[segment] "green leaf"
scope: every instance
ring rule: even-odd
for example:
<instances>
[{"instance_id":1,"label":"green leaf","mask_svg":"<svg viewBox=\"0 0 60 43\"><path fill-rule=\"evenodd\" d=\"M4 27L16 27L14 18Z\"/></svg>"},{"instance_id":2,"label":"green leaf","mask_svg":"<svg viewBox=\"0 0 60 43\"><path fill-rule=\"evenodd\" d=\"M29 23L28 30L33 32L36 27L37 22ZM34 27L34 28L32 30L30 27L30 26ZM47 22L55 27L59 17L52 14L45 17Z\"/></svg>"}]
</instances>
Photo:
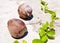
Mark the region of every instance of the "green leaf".
<instances>
[{"instance_id":1,"label":"green leaf","mask_svg":"<svg viewBox=\"0 0 60 43\"><path fill-rule=\"evenodd\" d=\"M42 41L45 43L49 40L48 39L47 35L45 35L41 38L41 42Z\"/></svg>"},{"instance_id":2,"label":"green leaf","mask_svg":"<svg viewBox=\"0 0 60 43\"><path fill-rule=\"evenodd\" d=\"M55 20L59 20L59 18L57 17L55 17Z\"/></svg>"},{"instance_id":3,"label":"green leaf","mask_svg":"<svg viewBox=\"0 0 60 43\"><path fill-rule=\"evenodd\" d=\"M57 20L55 18L57 17L52 15L51 14L51 18L52 20Z\"/></svg>"},{"instance_id":4,"label":"green leaf","mask_svg":"<svg viewBox=\"0 0 60 43\"><path fill-rule=\"evenodd\" d=\"M48 31L47 34L49 38L50 39L54 39L55 35L55 31L56 30L52 29Z\"/></svg>"},{"instance_id":5,"label":"green leaf","mask_svg":"<svg viewBox=\"0 0 60 43\"><path fill-rule=\"evenodd\" d=\"M31 41L33 42L31 43L44 43L39 39L35 39Z\"/></svg>"},{"instance_id":6,"label":"green leaf","mask_svg":"<svg viewBox=\"0 0 60 43\"><path fill-rule=\"evenodd\" d=\"M41 1L42 6L43 5L47 5L48 4L44 1Z\"/></svg>"},{"instance_id":7,"label":"green leaf","mask_svg":"<svg viewBox=\"0 0 60 43\"><path fill-rule=\"evenodd\" d=\"M45 11L49 13L49 14L53 14L51 16L52 20L58 20L60 18L56 17L56 12L55 12L51 10L46 9Z\"/></svg>"},{"instance_id":8,"label":"green leaf","mask_svg":"<svg viewBox=\"0 0 60 43\"><path fill-rule=\"evenodd\" d=\"M12 43L19 43L18 40L16 40Z\"/></svg>"},{"instance_id":9,"label":"green leaf","mask_svg":"<svg viewBox=\"0 0 60 43\"><path fill-rule=\"evenodd\" d=\"M45 31L46 29L47 31L49 24L47 21L46 23L42 25L42 27Z\"/></svg>"},{"instance_id":10,"label":"green leaf","mask_svg":"<svg viewBox=\"0 0 60 43\"><path fill-rule=\"evenodd\" d=\"M47 8L48 10L48 6L44 5L45 6L42 6L44 12L47 13L46 10Z\"/></svg>"},{"instance_id":11,"label":"green leaf","mask_svg":"<svg viewBox=\"0 0 60 43\"><path fill-rule=\"evenodd\" d=\"M52 14L52 16L56 16L56 12L52 11L53 10L48 10L48 13Z\"/></svg>"},{"instance_id":12,"label":"green leaf","mask_svg":"<svg viewBox=\"0 0 60 43\"><path fill-rule=\"evenodd\" d=\"M22 43L27 43L27 41L26 40L22 40Z\"/></svg>"},{"instance_id":13,"label":"green leaf","mask_svg":"<svg viewBox=\"0 0 60 43\"><path fill-rule=\"evenodd\" d=\"M44 34L45 35L46 32L41 28L39 30L39 35L41 38Z\"/></svg>"},{"instance_id":14,"label":"green leaf","mask_svg":"<svg viewBox=\"0 0 60 43\"><path fill-rule=\"evenodd\" d=\"M56 12L51 10L46 9L45 11L50 14L52 14L52 16L56 17Z\"/></svg>"},{"instance_id":15,"label":"green leaf","mask_svg":"<svg viewBox=\"0 0 60 43\"><path fill-rule=\"evenodd\" d=\"M54 21L51 21L50 23L50 27L54 27Z\"/></svg>"},{"instance_id":16,"label":"green leaf","mask_svg":"<svg viewBox=\"0 0 60 43\"><path fill-rule=\"evenodd\" d=\"M41 5L41 10L45 12L46 12L46 9L48 9L48 6L46 5L42 6Z\"/></svg>"}]
</instances>

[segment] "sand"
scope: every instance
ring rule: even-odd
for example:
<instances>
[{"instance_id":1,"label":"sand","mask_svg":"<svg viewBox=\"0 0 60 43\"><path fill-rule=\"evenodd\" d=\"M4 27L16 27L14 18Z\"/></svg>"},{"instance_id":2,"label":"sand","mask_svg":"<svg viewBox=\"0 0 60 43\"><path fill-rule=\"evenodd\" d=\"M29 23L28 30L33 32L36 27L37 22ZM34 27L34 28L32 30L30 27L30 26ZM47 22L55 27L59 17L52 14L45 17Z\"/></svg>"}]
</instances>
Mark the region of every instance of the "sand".
<instances>
[{"instance_id":1,"label":"sand","mask_svg":"<svg viewBox=\"0 0 60 43\"><path fill-rule=\"evenodd\" d=\"M34 18L33 19L29 21L25 21L21 19L23 21L24 21L28 29L28 33L29 32L27 36L22 39L17 40L20 42L24 39L27 40L28 43L32 43L32 40L36 38L40 39L39 38L39 36L37 32L38 28L42 25L38 24L34 24L30 25L31 23L35 23L42 20L43 23L47 21L51 22L49 21L51 21L50 16L49 14L46 14L40 10L41 5L39 0L0 0L0 43L13 43L14 40L16 40L12 38L8 30L7 25L7 21L10 19L15 18L20 19L17 11L18 7L19 6L21 1L24 1L32 7L33 11ZM59 17L60 19L60 0L46 0L48 4L48 7L53 10L56 11L57 17ZM48 43L58 43L56 42L60 43L60 39L59 41L60 37L60 20L56 21L57 25L56 23L57 26L55 27L56 33L56 38L53 40L49 40Z\"/></svg>"}]
</instances>

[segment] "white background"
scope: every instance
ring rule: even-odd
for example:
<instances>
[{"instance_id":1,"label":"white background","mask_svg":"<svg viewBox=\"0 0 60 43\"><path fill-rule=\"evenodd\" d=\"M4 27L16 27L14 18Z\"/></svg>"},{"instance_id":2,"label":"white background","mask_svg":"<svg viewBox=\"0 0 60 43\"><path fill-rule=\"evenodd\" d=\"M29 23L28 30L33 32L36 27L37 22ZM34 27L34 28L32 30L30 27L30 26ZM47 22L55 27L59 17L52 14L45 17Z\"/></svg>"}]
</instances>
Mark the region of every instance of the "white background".
<instances>
[{"instance_id":1,"label":"white background","mask_svg":"<svg viewBox=\"0 0 60 43\"><path fill-rule=\"evenodd\" d=\"M16 40L12 38L8 30L7 25L8 20L14 18L20 19L17 11L19 4L22 0L0 0L0 43L13 43L14 40ZM41 5L39 1L40 0L25 0L27 4L28 4L32 7L33 11L34 18L30 21L25 21L23 22L28 23L32 21L35 22L40 20L41 18L42 20L43 21L45 22L46 20L49 21L50 20L49 16L50 17L49 15L42 15L44 14L40 9ZM25 37L23 39L27 40L28 43L31 43L33 39L38 38L39 38L39 36L37 32L35 32L36 29L40 27L36 25L35 24L36 27L34 31L34 27L33 25L26 25L28 30L28 35ZM56 11L57 17L60 17L60 1L58 0L46 0L48 4L49 8ZM60 37L60 27L56 26L55 31L56 29L56 36L54 40L49 40L48 43L60 43L60 39L59 41ZM60 22L59 24L60 20L58 20L57 22L60 26ZM18 41L21 42L22 39L19 39ZM39 16L39 19L36 19L38 18Z\"/></svg>"}]
</instances>

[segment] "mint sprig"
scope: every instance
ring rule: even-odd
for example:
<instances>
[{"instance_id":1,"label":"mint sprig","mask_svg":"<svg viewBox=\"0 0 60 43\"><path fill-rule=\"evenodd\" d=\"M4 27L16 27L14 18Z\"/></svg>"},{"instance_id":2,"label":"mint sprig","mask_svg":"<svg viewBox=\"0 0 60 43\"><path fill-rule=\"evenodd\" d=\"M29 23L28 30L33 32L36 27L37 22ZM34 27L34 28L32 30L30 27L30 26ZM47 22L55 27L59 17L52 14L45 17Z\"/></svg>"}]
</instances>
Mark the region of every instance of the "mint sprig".
<instances>
[{"instance_id":1,"label":"mint sprig","mask_svg":"<svg viewBox=\"0 0 60 43\"><path fill-rule=\"evenodd\" d=\"M56 12L51 10L49 10L47 5L48 5L45 1L41 0L40 1L41 5L42 3L41 10L44 11L46 13L51 14L51 22L49 23L47 22L42 25L43 26L39 28L39 33L40 39L39 39L41 42L40 43L47 43L48 39L54 39L55 37L55 32L54 28L55 28L54 24L55 20L58 20L60 18L56 17ZM36 41L38 40L33 40L33 42L39 43L37 42Z\"/></svg>"}]
</instances>

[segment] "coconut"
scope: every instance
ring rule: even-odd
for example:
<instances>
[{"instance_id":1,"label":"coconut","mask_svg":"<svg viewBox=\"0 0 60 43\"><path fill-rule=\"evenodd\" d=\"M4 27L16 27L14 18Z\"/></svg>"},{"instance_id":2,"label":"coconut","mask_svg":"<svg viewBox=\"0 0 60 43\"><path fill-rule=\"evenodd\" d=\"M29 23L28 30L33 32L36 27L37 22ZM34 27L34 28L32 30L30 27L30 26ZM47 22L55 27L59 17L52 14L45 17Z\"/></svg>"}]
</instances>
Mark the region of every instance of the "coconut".
<instances>
[{"instance_id":1,"label":"coconut","mask_svg":"<svg viewBox=\"0 0 60 43\"><path fill-rule=\"evenodd\" d=\"M18 39L24 37L26 34L27 36L28 31L27 33L27 28L24 22L18 19L10 19L7 24L8 24L8 29L10 33L13 38Z\"/></svg>"}]
</instances>

